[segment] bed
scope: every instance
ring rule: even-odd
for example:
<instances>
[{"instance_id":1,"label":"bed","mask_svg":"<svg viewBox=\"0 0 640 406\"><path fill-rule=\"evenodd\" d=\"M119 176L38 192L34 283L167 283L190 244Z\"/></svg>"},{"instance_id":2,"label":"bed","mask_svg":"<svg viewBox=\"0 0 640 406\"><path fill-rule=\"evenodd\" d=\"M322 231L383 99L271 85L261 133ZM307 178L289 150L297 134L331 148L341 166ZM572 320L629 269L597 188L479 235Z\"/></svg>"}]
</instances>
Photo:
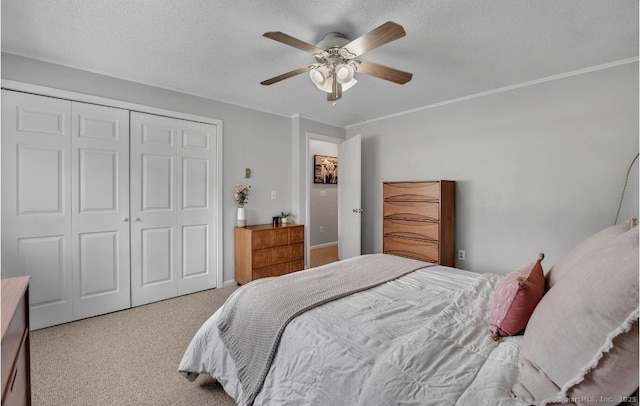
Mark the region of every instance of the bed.
<instances>
[{"instance_id":1,"label":"bed","mask_svg":"<svg viewBox=\"0 0 640 406\"><path fill-rule=\"evenodd\" d=\"M523 336L494 327L498 292L507 292L508 300L516 300L523 291L522 268L530 271L541 263L540 258L506 276L478 273L381 254L366 255L276 278L255 281L241 287L200 328L186 350L178 369L191 382L201 373L210 374L239 405L517 405L557 403L582 404L616 404L635 400L632 394L638 385L638 234L635 221L631 221L603 230L580 244L543 277L543 296L531 309ZM326 289L322 289L320 303L292 310L277 329L269 335L274 296L287 296L280 301L303 302L313 289L304 288L298 297L291 288L295 278L303 278L303 286L311 286L306 278L330 279L331 274L342 275L373 270L377 275L379 268L403 268L402 274L326 298ZM240 308L243 294L248 298L247 316L239 317L237 338L229 340L228 319ZM267 342L266 350L242 347ZM262 353L267 354L266 363L254 362ZM284 286L279 294L263 293ZM255 301L257 296L267 296L266 302ZM260 295L253 285L264 285ZM507 331L504 313L500 320ZM603 267L607 269L607 277L602 279ZM346 273L344 267L358 269Z\"/></svg>"}]
</instances>

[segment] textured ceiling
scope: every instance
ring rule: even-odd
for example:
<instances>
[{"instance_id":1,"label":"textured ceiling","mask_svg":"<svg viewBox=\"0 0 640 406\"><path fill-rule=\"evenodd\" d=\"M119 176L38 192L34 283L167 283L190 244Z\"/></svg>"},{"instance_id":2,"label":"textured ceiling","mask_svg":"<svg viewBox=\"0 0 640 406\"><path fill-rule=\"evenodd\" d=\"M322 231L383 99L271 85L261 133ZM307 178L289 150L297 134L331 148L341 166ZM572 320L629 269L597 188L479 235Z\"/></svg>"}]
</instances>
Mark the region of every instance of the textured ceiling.
<instances>
[{"instance_id":1,"label":"textured ceiling","mask_svg":"<svg viewBox=\"0 0 640 406\"><path fill-rule=\"evenodd\" d=\"M638 57L638 0L405 0L401 1L369 0L200 0L2 0L2 51L287 116L300 115L339 126L346 126L462 97L578 70ZM344 93L336 107L327 102L325 94L316 89L305 73L270 86L260 86L260 81L313 62L313 56L261 36L266 31L280 31L314 45L328 32L339 31L352 40L387 21L393 21L405 27L407 36L364 54L361 59L414 73L410 83L400 85L356 73L359 84Z\"/></svg>"}]
</instances>

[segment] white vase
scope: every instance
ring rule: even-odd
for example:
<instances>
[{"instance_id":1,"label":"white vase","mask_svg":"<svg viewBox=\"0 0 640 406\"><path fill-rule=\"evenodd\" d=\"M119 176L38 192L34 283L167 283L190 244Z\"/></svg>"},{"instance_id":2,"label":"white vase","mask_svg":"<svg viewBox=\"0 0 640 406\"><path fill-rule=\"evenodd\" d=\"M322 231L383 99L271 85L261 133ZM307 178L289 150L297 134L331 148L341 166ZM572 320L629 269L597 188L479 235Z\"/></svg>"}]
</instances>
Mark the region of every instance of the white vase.
<instances>
[{"instance_id":1,"label":"white vase","mask_svg":"<svg viewBox=\"0 0 640 406\"><path fill-rule=\"evenodd\" d=\"M246 221L245 212L245 208L243 207L238 207L237 210L237 227L246 227Z\"/></svg>"},{"instance_id":2,"label":"white vase","mask_svg":"<svg viewBox=\"0 0 640 406\"><path fill-rule=\"evenodd\" d=\"M281 223L283 224L287 224L288 221L286 217L282 217L284 218L281 218Z\"/></svg>"}]
</instances>

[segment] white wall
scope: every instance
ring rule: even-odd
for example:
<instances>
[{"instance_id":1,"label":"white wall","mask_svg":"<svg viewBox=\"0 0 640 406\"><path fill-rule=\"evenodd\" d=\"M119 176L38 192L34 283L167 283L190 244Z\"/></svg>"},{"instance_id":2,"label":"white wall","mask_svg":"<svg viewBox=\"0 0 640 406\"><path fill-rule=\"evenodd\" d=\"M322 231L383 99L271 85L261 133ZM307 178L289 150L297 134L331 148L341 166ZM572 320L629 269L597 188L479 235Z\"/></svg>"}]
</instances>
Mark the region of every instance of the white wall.
<instances>
[{"instance_id":1,"label":"white wall","mask_svg":"<svg viewBox=\"0 0 640 406\"><path fill-rule=\"evenodd\" d=\"M292 206L292 156L291 152L292 122L290 118L265 113L232 105L79 70L2 53L2 78L102 97L223 120L223 192L223 238L224 282L228 283L234 280L234 261L233 232L235 225L236 203L233 199L234 184L250 182L253 188L246 207L248 224L270 223L273 215L282 211L290 211ZM252 169L252 177L248 179L243 178L247 167ZM270 191L277 191L277 200L271 200Z\"/></svg>"},{"instance_id":2,"label":"white wall","mask_svg":"<svg viewBox=\"0 0 640 406\"><path fill-rule=\"evenodd\" d=\"M518 266L534 260L539 252L547 254L543 265L546 270L579 241L614 222L627 168L638 151L638 63L634 62L447 104L347 128L347 137L360 133L363 140L363 249L365 253L380 252L382 248L382 181L446 179L457 181L456 247L466 251L467 261L457 261L457 267L483 272L507 273ZM638 167L636 163L630 181L620 222L632 215L638 216Z\"/></svg>"},{"instance_id":3,"label":"white wall","mask_svg":"<svg viewBox=\"0 0 640 406\"><path fill-rule=\"evenodd\" d=\"M484 272L505 273L544 252L548 256L544 263L546 270L575 244L590 234L613 223L628 166L638 150L638 62L568 77L436 107L343 129L300 117L288 118L184 94L2 53L2 78L224 120L223 210L224 281L234 280L233 231L235 223L235 203L232 197L234 184L246 182L243 169L251 167L253 189L247 209L249 224L269 223L273 214L286 210L296 213L296 222L306 223L306 136L311 133L342 139L361 133L363 138L363 248L365 253L382 251L382 180L452 179L457 181L457 246L467 251L467 261L457 263L459 267ZM620 221L638 213L638 164L632 171ZM271 190L277 191L277 200L270 200Z\"/></svg>"},{"instance_id":4,"label":"white wall","mask_svg":"<svg viewBox=\"0 0 640 406\"><path fill-rule=\"evenodd\" d=\"M309 243L311 247L324 245L338 242L338 191L337 184L315 184L313 180L314 175L313 171L309 171L310 195L310 217L307 225L310 231ZM325 142L313 139L309 141L309 155L313 158L314 155L338 156L338 144ZM322 232L319 230L322 226Z\"/></svg>"}]
</instances>

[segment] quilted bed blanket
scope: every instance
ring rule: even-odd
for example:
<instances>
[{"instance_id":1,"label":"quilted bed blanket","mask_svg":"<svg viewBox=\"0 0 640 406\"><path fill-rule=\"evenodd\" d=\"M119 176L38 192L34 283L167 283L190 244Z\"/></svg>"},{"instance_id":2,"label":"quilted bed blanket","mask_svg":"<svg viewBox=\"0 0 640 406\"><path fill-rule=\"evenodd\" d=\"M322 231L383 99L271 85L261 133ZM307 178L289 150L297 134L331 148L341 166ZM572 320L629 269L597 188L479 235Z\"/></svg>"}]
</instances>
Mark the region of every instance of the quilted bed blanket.
<instances>
[{"instance_id":1,"label":"quilted bed blanket","mask_svg":"<svg viewBox=\"0 0 640 406\"><path fill-rule=\"evenodd\" d=\"M410 259L380 254L360 256L351 261L341 261L330 267L326 267L314 272L297 272L278 278L259 279L234 292L228 299L217 323L220 337L229 350L235 362L239 379L250 404L261 388L278 346L282 332L288 323L295 317L312 308L337 299L378 285L432 264Z\"/></svg>"},{"instance_id":2,"label":"quilted bed blanket","mask_svg":"<svg viewBox=\"0 0 640 406\"><path fill-rule=\"evenodd\" d=\"M487 317L491 294L502 276L490 274L479 274L438 265L420 269L374 287L315 307L292 319L281 334L280 342L261 389L253 400L243 389L238 377L238 369L229 350L220 337L216 324L224 309L220 309L205 322L189 344L178 369L191 381L202 373L209 373L239 405L391 405L522 405L509 393L519 371L518 357L521 345L521 337L508 337L497 343L491 339ZM321 268L302 271L312 273Z\"/></svg>"}]
</instances>

